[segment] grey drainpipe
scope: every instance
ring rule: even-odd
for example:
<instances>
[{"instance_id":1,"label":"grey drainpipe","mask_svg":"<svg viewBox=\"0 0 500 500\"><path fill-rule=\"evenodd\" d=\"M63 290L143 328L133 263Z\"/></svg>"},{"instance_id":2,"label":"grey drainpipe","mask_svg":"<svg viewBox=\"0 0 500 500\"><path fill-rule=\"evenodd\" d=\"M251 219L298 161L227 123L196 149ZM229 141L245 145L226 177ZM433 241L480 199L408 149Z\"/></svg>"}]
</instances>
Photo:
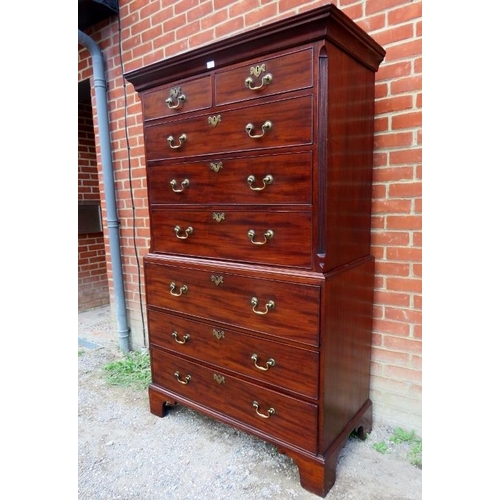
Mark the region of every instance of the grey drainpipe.
<instances>
[{"instance_id":1,"label":"grey drainpipe","mask_svg":"<svg viewBox=\"0 0 500 500\"><path fill-rule=\"evenodd\" d=\"M87 35L78 29L78 42L87 48L92 56L94 83L96 98L97 114L102 160L104 186L107 214L107 225L109 234L112 271L115 294L119 347L125 353L130 352L129 339L129 327L127 323L125 299L119 238L119 225L116 208L116 202L110 138L108 118L106 84L103 55L97 44Z\"/></svg>"}]
</instances>

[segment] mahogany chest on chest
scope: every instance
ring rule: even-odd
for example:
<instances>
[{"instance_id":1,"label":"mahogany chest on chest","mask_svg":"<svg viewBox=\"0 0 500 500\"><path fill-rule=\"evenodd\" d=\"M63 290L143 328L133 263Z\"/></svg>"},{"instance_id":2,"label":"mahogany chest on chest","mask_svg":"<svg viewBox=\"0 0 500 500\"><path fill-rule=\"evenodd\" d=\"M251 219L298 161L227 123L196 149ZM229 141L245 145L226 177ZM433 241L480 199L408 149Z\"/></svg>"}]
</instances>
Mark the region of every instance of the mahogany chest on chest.
<instances>
[{"instance_id":1,"label":"mahogany chest on chest","mask_svg":"<svg viewBox=\"0 0 500 500\"><path fill-rule=\"evenodd\" d=\"M370 237L374 112L374 75L386 52L334 6L324 6L178 55L125 75L142 97L151 236L150 250L144 261L152 381L149 390L151 412L162 417L169 405L180 403L268 441L295 460L303 488L324 497L334 483L338 453L353 430L363 437L372 427L372 404L369 398L374 264L370 251Z\"/></svg>"}]
</instances>

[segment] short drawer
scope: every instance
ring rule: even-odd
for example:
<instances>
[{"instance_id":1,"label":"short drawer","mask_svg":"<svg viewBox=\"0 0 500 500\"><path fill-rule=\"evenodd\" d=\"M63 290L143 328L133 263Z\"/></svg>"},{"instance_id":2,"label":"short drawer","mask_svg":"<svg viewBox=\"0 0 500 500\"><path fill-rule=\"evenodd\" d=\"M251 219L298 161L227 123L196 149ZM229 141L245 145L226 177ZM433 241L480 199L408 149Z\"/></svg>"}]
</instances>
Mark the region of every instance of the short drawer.
<instances>
[{"instance_id":1,"label":"short drawer","mask_svg":"<svg viewBox=\"0 0 500 500\"><path fill-rule=\"evenodd\" d=\"M144 121L166 117L175 116L188 112L210 108L212 104L212 81L210 75L190 80L185 80L177 82L157 88L151 91L147 91L142 94L142 101Z\"/></svg>"},{"instance_id":2,"label":"short drawer","mask_svg":"<svg viewBox=\"0 0 500 500\"><path fill-rule=\"evenodd\" d=\"M300 400L240 379L228 374L152 348L151 353L152 379L153 384L189 400L196 404L217 412L227 417L235 419L253 428L285 442L293 441L294 445L313 453L317 451L317 429L318 409L317 405Z\"/></svg>"},{"instance_id":3,"label":"short drawer","mask_svg":"<svg viewBox=\"0 0 500 500\"><path fill-rule=\"evenodd\" d=\"M301 212L291 212L282 210L262 211L253 210L247 211L230 209L212 210L205 209L193 210L171 210L151 207L151 252L168 253L245 262L260 263L309 269L312 267L312 215L311 211Z\"/></svg>"},{"instance_id":4,"label":"short drawer","mask_svg":"<svg viewBox=\"0 0 500 500\"><path fill-rule=\"evenodd\" d=\"M146 259L144 264L146 289L149 306L184 314L194 319L206 320L236 326L243 330L261 332L271 339L282 338L317 347L319 342L320 285L296 284L285 281L280 281L272 277L268 279L256 278L242 271L241 273L204 270L170 264L158 264Z\"/></svg>"},{"instance_id":5,"label":"short drawer","mask_svg":"<svg viewBox=\"0 0 500 500\"><path fill-rule=\"evenodd\" d=\"M305 49L260 59L253 59L242 64L226 69L215 71L215 104L220 105L307 88L313 87L313 51L310 46Z\"/></svg>"},{"instance_id":6,"label":"short drawer","mask_svg":"<svg viewBox=\"0 0 500 500\"><path fill-rule=\"evenodd\" d=\"M305 95L295 97L207 114L197 114L188 118L145 124L144 131L145 146L148 162L165 159L170 159L243 150L248 151L298 145L308 145L312 143L313 131L313 95Z\"/></svg>"},{"instance_id":7,"label":"short drawer","mask_svg":"<svg viewBox=\"0 0 500 500\"><path fill-rule=\"evenodd\" d=\"M160 204L194 204L207 203L208 198L212 204L249 204L253 205L304 204L310 205L312 201L312 152L300 152L299 153L230 157L212 160L194 161L149 167L147 171L149 190L149 201L151 205Z\"/></svg>"},{"instance_id":8,"label":"short drawer","mask_svg":"<svg viewBox=\"0 0 500 500\"><path fill-rule=\"evenodd\" d=\"M241 374L262 382L311 398L318 398L318 352L294 347L257 337L239 333L233 329L224 327L214 322L205 323L150 309L148 313L148 328L150 344L211 364L232 372Z\"/></svg>"}]
</instances>

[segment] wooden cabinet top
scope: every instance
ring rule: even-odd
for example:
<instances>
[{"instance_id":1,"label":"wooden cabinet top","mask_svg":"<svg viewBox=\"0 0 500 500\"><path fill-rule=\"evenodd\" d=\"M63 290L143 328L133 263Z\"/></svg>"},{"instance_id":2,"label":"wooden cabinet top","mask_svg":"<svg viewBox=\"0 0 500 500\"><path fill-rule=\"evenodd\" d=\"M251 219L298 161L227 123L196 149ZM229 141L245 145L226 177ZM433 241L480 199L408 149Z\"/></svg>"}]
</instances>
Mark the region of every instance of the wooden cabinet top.
<instances>
[{"instance_id":1,"label":"wooden cabinet top","mask_svg":"<svg viewBox=\"0 0 500 500\"><path fill-rule=\"evenodd\" d=\"M327 40L373 71L377 71L379 66L385 55L385 50L345 14L333 5L325 5L288 18L283 19L194 49L125 74L125 78L134 85L136 91L141 92L169 82L227 66L254 57L262 57L282 49L296 47L312 41Z\"/></svg>"}]
</instances>

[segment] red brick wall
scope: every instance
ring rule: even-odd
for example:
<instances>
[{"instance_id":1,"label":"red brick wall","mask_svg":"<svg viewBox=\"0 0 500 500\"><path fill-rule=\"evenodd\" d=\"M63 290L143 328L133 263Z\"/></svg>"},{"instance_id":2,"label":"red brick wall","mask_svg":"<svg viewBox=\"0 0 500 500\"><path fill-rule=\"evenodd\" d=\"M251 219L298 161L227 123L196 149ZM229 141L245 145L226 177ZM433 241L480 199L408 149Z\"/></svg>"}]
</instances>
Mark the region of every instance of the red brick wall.
<instances>
[{"instance_id":1,"label":"red brick wall","mask_svg":"<svg viewBox=\"0 0 500 500\"><path fill-rule=\"evenodd\" d=\"M103 50L107 64L111 134L117 190L118 215L121 225L127 307L132 333L133 345L139 346L142 341L142 319L140 303L143 299L142 270L137 264L136 251L140 261L147 252L149 235L140 101L132 86L122 78L121 64L126 72L265 23L328 3L334 3L386 49L387 55L376 76L376 123L374 186L373 190L372 251L376 258L376 289L375 293L372 397L375 418L410 429L421 430L421 363L422 331L421 327L422 287L421 163L422 53L422 2L407 0L283 0L120 0L120 33L117 16L87 31ZM88 76L90 65L87 50L79 46L79 79ZM109 268L109 249L105 246Z\"/></svg>"},{"instance_id":2,"label":"red brick wall","mask_svg":"<svg viewBox=\"0 0 500 500\"><path fill-rule=\"evenodd\" d=\"M99 233L85 234L78 234L78 310L82 311L110 303L106 259L103 232ZM100 201L100 193L95 146L92 109L91 105L80 104L78 112L79 119L78 124L78 201Z\"/></svg>"}]
</instances>

